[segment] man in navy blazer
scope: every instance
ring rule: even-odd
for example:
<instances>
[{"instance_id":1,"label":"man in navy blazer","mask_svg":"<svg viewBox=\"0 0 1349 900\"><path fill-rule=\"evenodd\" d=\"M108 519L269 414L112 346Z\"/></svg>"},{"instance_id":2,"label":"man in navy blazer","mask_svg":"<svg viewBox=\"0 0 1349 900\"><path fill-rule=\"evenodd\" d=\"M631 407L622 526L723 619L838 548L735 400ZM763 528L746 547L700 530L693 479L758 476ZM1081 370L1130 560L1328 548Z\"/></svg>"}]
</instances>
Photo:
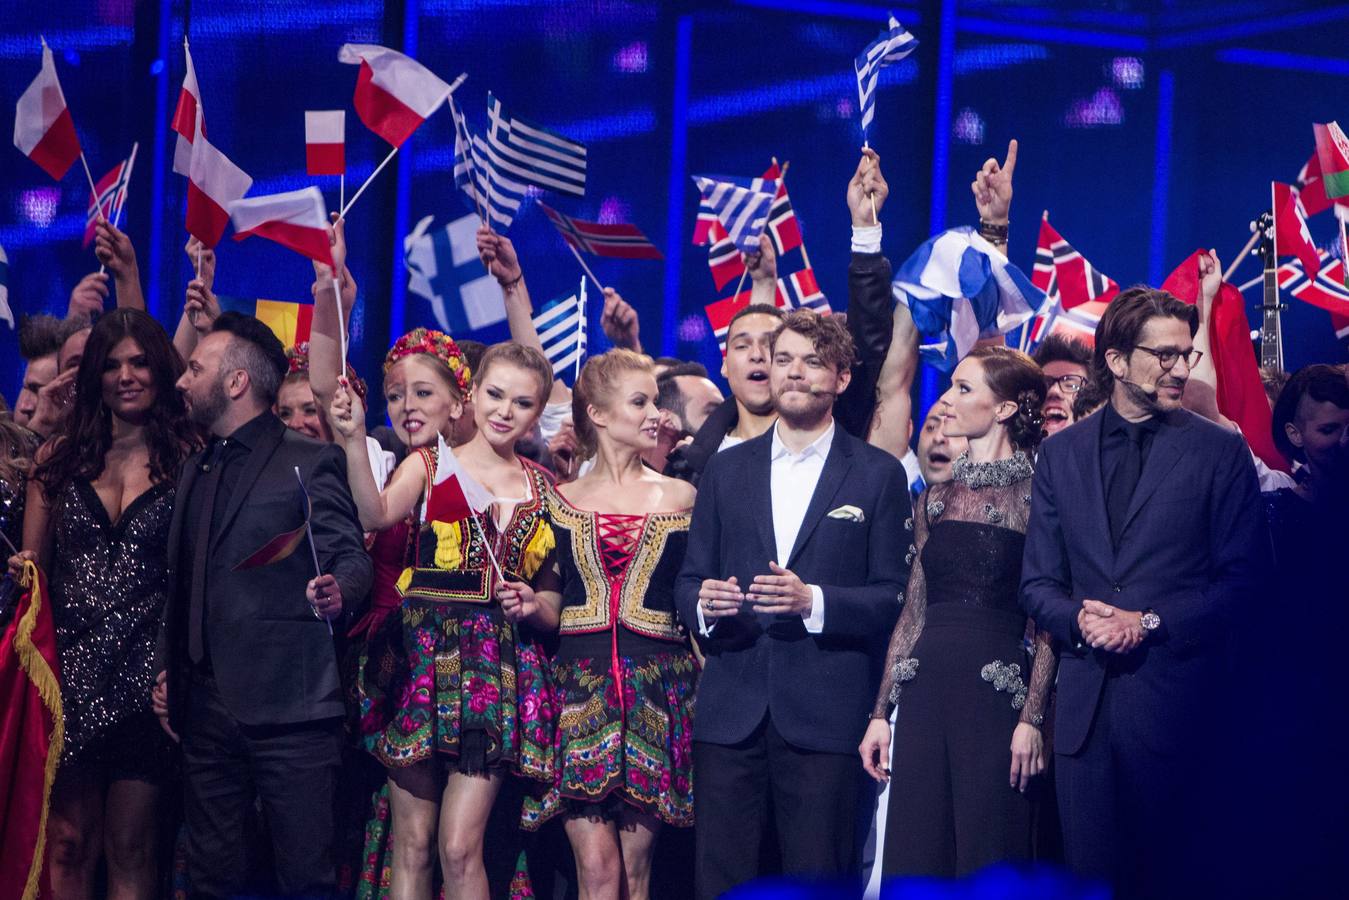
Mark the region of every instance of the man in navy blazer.
<instances>
[{"instance_id":1,"label":"man in navy blazer","mask_svg":"<svg viewBox=\"0 0 1349 900\"><path fill-rule=\"evenodd\" d=\"M1036 464L1021 586L1025 611L1057 637L1061 651L1054 732L1056 782L1068 865L1080 874L1111 881L1122 896L1206 895L1218 865L1202 846L1215 824L1210 783L1219 763L1224 704L1241 686L1225 681L1234 626L1246 613L1267 552L1256 474L1243 438L1180 408L1185 382L1201 354L1193 348L1197 310L1163 291L1137 286L1115 297L1097 328L1092 375L1111 399L1100 412L1044 441Z\"/></svg>"},{"instance_id":2,"label":"man in navy blazer","mask_svg":"<svg viewBox=\"0 0 1349 900\"><path fill-rule=\"evenodd\" d=\"M879 668L908 575L904 521L911 515L905 472L896 459L837 428L830 409L848 384L854 346L841 322L800 309L788 315L773 338L770 380L778 421L768 432L712 457L701 479L676 597L682 621L699 636L707 661L699 682L693 730L698 897L711 898L757 875L770 806L786 873L838 877L856 872L855 837L860 779L855 752L878 688Z\"/></svg>"}]
</instances>

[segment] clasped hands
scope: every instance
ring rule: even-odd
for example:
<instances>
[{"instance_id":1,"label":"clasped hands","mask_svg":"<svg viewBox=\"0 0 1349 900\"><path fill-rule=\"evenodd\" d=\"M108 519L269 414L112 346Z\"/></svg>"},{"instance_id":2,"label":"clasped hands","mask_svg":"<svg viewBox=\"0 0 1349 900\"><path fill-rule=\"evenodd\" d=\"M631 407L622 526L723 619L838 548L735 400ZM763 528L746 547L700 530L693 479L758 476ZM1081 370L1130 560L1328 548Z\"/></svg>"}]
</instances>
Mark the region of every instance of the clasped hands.
<instances>
[{"instance_id":1,"label":"clasped hands","mask_svg":"<svg viewBox=\"0 0 1349 900\"><path fill-rule=\"evenodd\" d=\"M712 619L737 615L744 603L749 602L756 612L768 614L784 614L809 615L813 605L812 590L796 574L770 560L769 565L771 574L755 576L748 591L742 591L735 575L726 580L705 579L699 591L699 603L705 619Z\"/></svg>"},{"instance_id":2,"label":"clasped hands","mask_svg":"<svg viewBox=\"0 0 1349 900\"><path fill-rule=\"evenodd\" d=\"M1084 642L1093 648L1121 654L1129 653L1141 644L1146 633L1141 624L1142 613L1123 610L1093 599L1084 599L1077 616L1077 623Z\"/></svg>"}]
</instances>

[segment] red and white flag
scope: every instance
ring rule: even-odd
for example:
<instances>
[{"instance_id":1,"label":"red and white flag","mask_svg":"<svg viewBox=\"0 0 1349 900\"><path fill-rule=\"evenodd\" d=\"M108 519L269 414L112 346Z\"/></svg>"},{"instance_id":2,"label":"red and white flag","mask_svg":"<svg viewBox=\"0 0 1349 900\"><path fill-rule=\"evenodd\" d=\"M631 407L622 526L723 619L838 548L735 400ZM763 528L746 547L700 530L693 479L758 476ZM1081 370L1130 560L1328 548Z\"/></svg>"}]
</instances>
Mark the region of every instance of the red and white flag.
<instances>
[{"instance_id":1,"label":"red and white flag","mask_svg":"<svg viewBox=\"0 0 1349 900\"><path fill-rule=\"evenodd\" d=\"M214 247L219 243L230 218L229 205L245 196L252 184L252 179L207 140L204 130L200 128L202 115L198 105L196 121L199 129L191 146L186 222L186 229L208 247Z\"/></svg>"},{"instance_id":2,"label":"red and white flag","mask_svg":"<svg viewBox=\"0 0 1349 900\"><path fill-rule=\"evenodd\" d=\"M83 246L87 247L95 236L97 221L101 215L105 215L115 223L125 202L131 173L138 146L133 146L131 154L97 182L95 195L91 198L86 214L86 227L83 240Z\"/></svg>"},{"instance_id":3,"label":"red and white flag","mask_svg":"<svg viewBox=\"0 0 1349 900\"><path fill-rule=\"evenodd\" d=\"M1059 299L1064 310L1068 310L1085 303L1093 301L1108 303L1119 291L1119 283L1097 270L1050 225L1047 210L1042 218L1031 282L1045 292L1050 299Z\"/></svg>"},{"instance_id":4,"label":"red and white flag","mask_svg":"<svg viewBox=\"0 0 1349 900\"><path fill-rule=\"evenodd\" d=\"M171 125L172 130L177 133L174 157L173 171L191 178L192 146L198 131L204 136L206 132L204 113L198 115L202 107L200 92L189 47L185 35L184 46L186 70Z\"/></svg>"},{"instance_id":5,"label":"red and white flag","mask_svg":"<svg viewBox=\"0 0 1349 900\"><path fill-rule=\"evenodd\" d=\"M14 145L58 182L81 155L81 146L55 70L52 52L43 40L42 46L42 60L40 72L20 97L17 103L14 133Z\"/></svg>"},{"instance_id":6,"label":"red and white flag","mask_svg":"<svg viewBox=\"0 0 1349 900\"><path fill-rule=\"evenodd\" d=\"M1311 237L1297 193L1290 185L1272 181L1271 185L1275 227L1275 248L1277 256L1297 256L1310 278L1315 278L1320 266L1317 248Z\"/></svg>"},{"instance_id":7,"label":"red and white flag","mask_svg":"<svg viewBox=\"0 0 1349 900\"><path fill-rule=\"evenodd\" d=\"M1278 269L1279 287L1298 299L1341 316L1349 316L1349 288L1345 283L1344 261L1332 258L1322 250L1318 255L1321 265L1318 271L1311 275L1307 274L1301 262L1287 263Z\"/></svg>"},{"instance_id":8,"label":"red and white flag","mask_svg":"<svg viewBox=\"0 0 1349 900\"><path fill-rule=\"evenodd\" d=\"M606 224L589 222L568 216L539 201L538 204L569 245L580 251L603 257L638 259L663 259L662 254L636 226L629 224Z\"/></svg>"},{"instance_id":9,"label":"red and white flag","mask_svg":"<svg viewBox=\"0 0 1349 900\"><path fill-rule=\"evenodd\" d=\"M260 236L281 244L311 259L333 268L327 216L322 195L318 188L311 186L300 190L237 200L229 205L229 212L235 228L234 240L239 241L251 236Z\"/></svg>"},{"instance_id":10,"label":"red and white flag","mask_svg":"<svg viewBox=\"0 0 1349 900\"><path fill-rule=\"evenodd\" d=\"M800 308L811 309L823 315L831 314L832 310L825 296L819 287L812 268L804 268L778 281L778 292L779 304L787 309Z\"/></svg>"},{"instance_id":11,"label":"red and white flag","mask_svg":"<svg viewBox=\"0 0 1349 900\"><path fill-rule=\"evenodd\" d=\"M423 521L454 523L482 513L489 509L494 499L493 495L464 469L442 437L438 436L437 462L432 484L430 485L423 513Z\"/></svg>"},{"instance_id":12,"label":"red and white flag","mask_svg":"<svg viewBox=\"0 0 1349 900\"><path fill-rule=\"evenodd\" d=\"M708 228L706 233L712 242L708 249L708 263L717 291L721 290L731 281L742 277L746 269L744 259L734 242L719 221L714 218Z\"/></svg>"},{"instance_id":13,"label":"red and white flag","mask_svg":"<svg viewBox=\"0 0 1349 900\"><path fill-rule=\"evenodd\" d=\"M395 147L399 147L443 103L450 93L450 86L421 64L406 55L382 46L370 44L344 44L339 51L339 62L361 66L353 101L358 116L367 127Z\"/></svg>"},{"instance_id":14,"label":"red and white flag","mask_svg":"<svg viewBox=\"0 0 1349 900\"><path fill-rule=\"evenodd\" d=\"M778 182L778 188L768 214L767 229L778 256L803 245L803 240L799 224L786 189L781 169L775 161L763 175L764 180L773 180Z\"/></svg>"},{"instance_id":15,"label":"red and white flag","mask_svg":"<svg viewBox=\"0 0 1349 900\"><path fill-rule=\"evenodd\" d=\"M306 169L308 175L345 175L345 110L328 111L305 111L305 135Z\"/></svg>"}]
</instances>

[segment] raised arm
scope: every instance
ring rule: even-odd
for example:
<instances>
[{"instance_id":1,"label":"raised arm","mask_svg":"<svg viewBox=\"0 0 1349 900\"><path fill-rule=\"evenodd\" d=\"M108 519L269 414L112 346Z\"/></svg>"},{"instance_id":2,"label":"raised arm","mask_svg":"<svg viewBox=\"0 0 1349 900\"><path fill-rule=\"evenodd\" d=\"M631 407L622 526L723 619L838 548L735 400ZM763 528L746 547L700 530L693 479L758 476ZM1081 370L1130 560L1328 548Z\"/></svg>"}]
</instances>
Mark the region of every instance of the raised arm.
<instances>
[{"instance_id":1,"label":"raised arm","mask_svg":"<svg viewBox=\"0 0 1349 900\"><path fill-rule=\"evenodd\" d=\"M329 228L330 240L336 270L342 273L339 283L342 306L340 323L332 286L333 270L321 263L314 262L315 278L311 290L314 301L314 307L310 338L310 385L319 408L326 412L335 399L341 367L341 343L343 326L348 329L357 294L357 285L347 265L347 246L345 242L345 220L341 220L333 213L334 224Z\"/></svg>"},{"instance_id":2,"label":"raised arm","mask_svg":"<svg viewBox=\"0 0 1349 900\"><path fill-rule=\"evenodd\" d=\"M477 244L480 257L484 265L502 288L511 340L534 348L543 353L544 349L533 320L532 304L519 259L512 242L484 225L477 231ZM555 377L547 403L569 402L571 393L564 383Z\"/></svg>"},{"instance_id":3,"label":"raised arm","mask_svg":"<svg viewBox=\"0 0 1349 900\"><path fill-rule=\"evenodd\" d=\"M208 332L221 311L213 290L216 262L214 250L207 248L195 237L190 237L184 249L193 267L200 270L187 286L183 311L173 337L174 347L185 360L189 358L201 336Z\"/></svg>"},{"instance_id":4,"label":"raised arm","mask_svg":"<svg viewBox=\"0 0 1349 900\"><path fill-rule=\"evenodd\" d=\"M741 254L751 283L751 303L776 306L778 274L776 264L776 251L770 238L766 231L760 234L758 252Z\"/></svg>"},{"instance_id":5,"label":"raised arm","mask_svg":"<svg viewBox=\"0 0 1349 900\"><path fill-rule=\"evenodd\" d=\"M637 311L612 288L605 287L603 292L604 303L600 321L602 330L615 347L632 350L639 353L643 352L640 340L640 325Z\"/></svg>"},{"instance_id":6,"label":"raised arm","mask_svg":"<svg viewBox=\"0 0 1349 900\"><path fill-rule=\"evenodd\" d=\"M95 254L101 263L113 274L116 288L116 302L118 308L147 309L140 280L137 259L133 244L128 236L101 216L96 225Z\"/></svg>"},{"instance_id":7,"label":"raised arm","mask_svg":"<svg viewBox=\"0 0 1349 900\"><path fill-rule=\"evenodd\" d=\"M328 411L328 419L336 440L345 452L347 470L346 476L361 526L365 531L381 531L405 519L412 511L427 487L427 476L421 453L412 453L396 468L382 492L376 483L369 458L369 443L366 439L364 407L355 392L338 384L335 397Z\"/></svg>"},{"instance_id":8,"label":"raised arm","mask_svg":"<svg viewBox=\"0 0 1349 900\"><path fill-rule=\"evenodd\" d=\"M919 335L907 305L898 303L892 314L893 331L890 345L877 380L876 403L870 422L867 438L869 443L892 454L897 458L903 458L909 450L913 431L911 390L918 366L919 354L918 349Z\"/></svg>"},{"instance_id":9,"label":"raised arm","mask_svg":"<svg viewBox=\"0 0 1349 900\"><path fill-rule=\"evenodd\" d=\"M1009 143L1007 154L1001 166L993 156L986 160L971 185L979 218L979 232L1005 255L1007 254L1010 205L1013 192L1012 182L1017 159L1018 143L1013 138Z\"/></svg>"},{"instance_id":10,"label":"raised arm","mask_svg":"<svg viewBox=\"0 0 1349 900\"><path fill-rule=\"evenodd\" d=\"M1193 342L1194 348L1203 353L1197 365L1191 368L1182 398L1183 406L1199 415L1230 428L1234 424L1220 413L1217 401L1217 371L1211 349L1210 333L1213 305L1222 283L1221 266L1215 250L1211 250L1199 257L1200 295L1195 301L1199 314L1199 324Z\"/></svg>"}]
</instances>

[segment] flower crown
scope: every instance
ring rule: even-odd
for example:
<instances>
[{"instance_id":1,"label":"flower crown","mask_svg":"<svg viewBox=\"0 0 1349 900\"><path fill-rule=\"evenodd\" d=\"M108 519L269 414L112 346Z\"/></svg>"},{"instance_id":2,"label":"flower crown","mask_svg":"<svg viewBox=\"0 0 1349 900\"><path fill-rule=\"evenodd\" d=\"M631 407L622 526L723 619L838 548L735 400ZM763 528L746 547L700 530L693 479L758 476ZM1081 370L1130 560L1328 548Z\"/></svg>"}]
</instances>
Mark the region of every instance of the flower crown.
<instances>
[{"instance_id":1,"label":"flower crown","mask_svg":"<svg viewBox=\"0 0 1349 900\"><path fill-rule=\"evenodd\" d=\"M288 375L301 374L307 375L309 370L309 341L301 341L286 349L286 357L288 365ZM350 387L359 398L364 406L367 401L368 389L366 383L357 374L349 363L346 368L346 377Z\"/></svg>"},{"instance_id":2,"label":"flower crown","mask_svg":"<svg viewBox=\"0 0 1349 900\"><path fill-rule=\"evenodd\" d=\"M400 337L388 351L383 366L383 371L386 376L393 365L400 360L413 355L428 354L439 360L449 368L461 395L467 395L471 379L471 372L462 352L452 337L440 331L418 327Z\"/></svg>"}]
</instances>

